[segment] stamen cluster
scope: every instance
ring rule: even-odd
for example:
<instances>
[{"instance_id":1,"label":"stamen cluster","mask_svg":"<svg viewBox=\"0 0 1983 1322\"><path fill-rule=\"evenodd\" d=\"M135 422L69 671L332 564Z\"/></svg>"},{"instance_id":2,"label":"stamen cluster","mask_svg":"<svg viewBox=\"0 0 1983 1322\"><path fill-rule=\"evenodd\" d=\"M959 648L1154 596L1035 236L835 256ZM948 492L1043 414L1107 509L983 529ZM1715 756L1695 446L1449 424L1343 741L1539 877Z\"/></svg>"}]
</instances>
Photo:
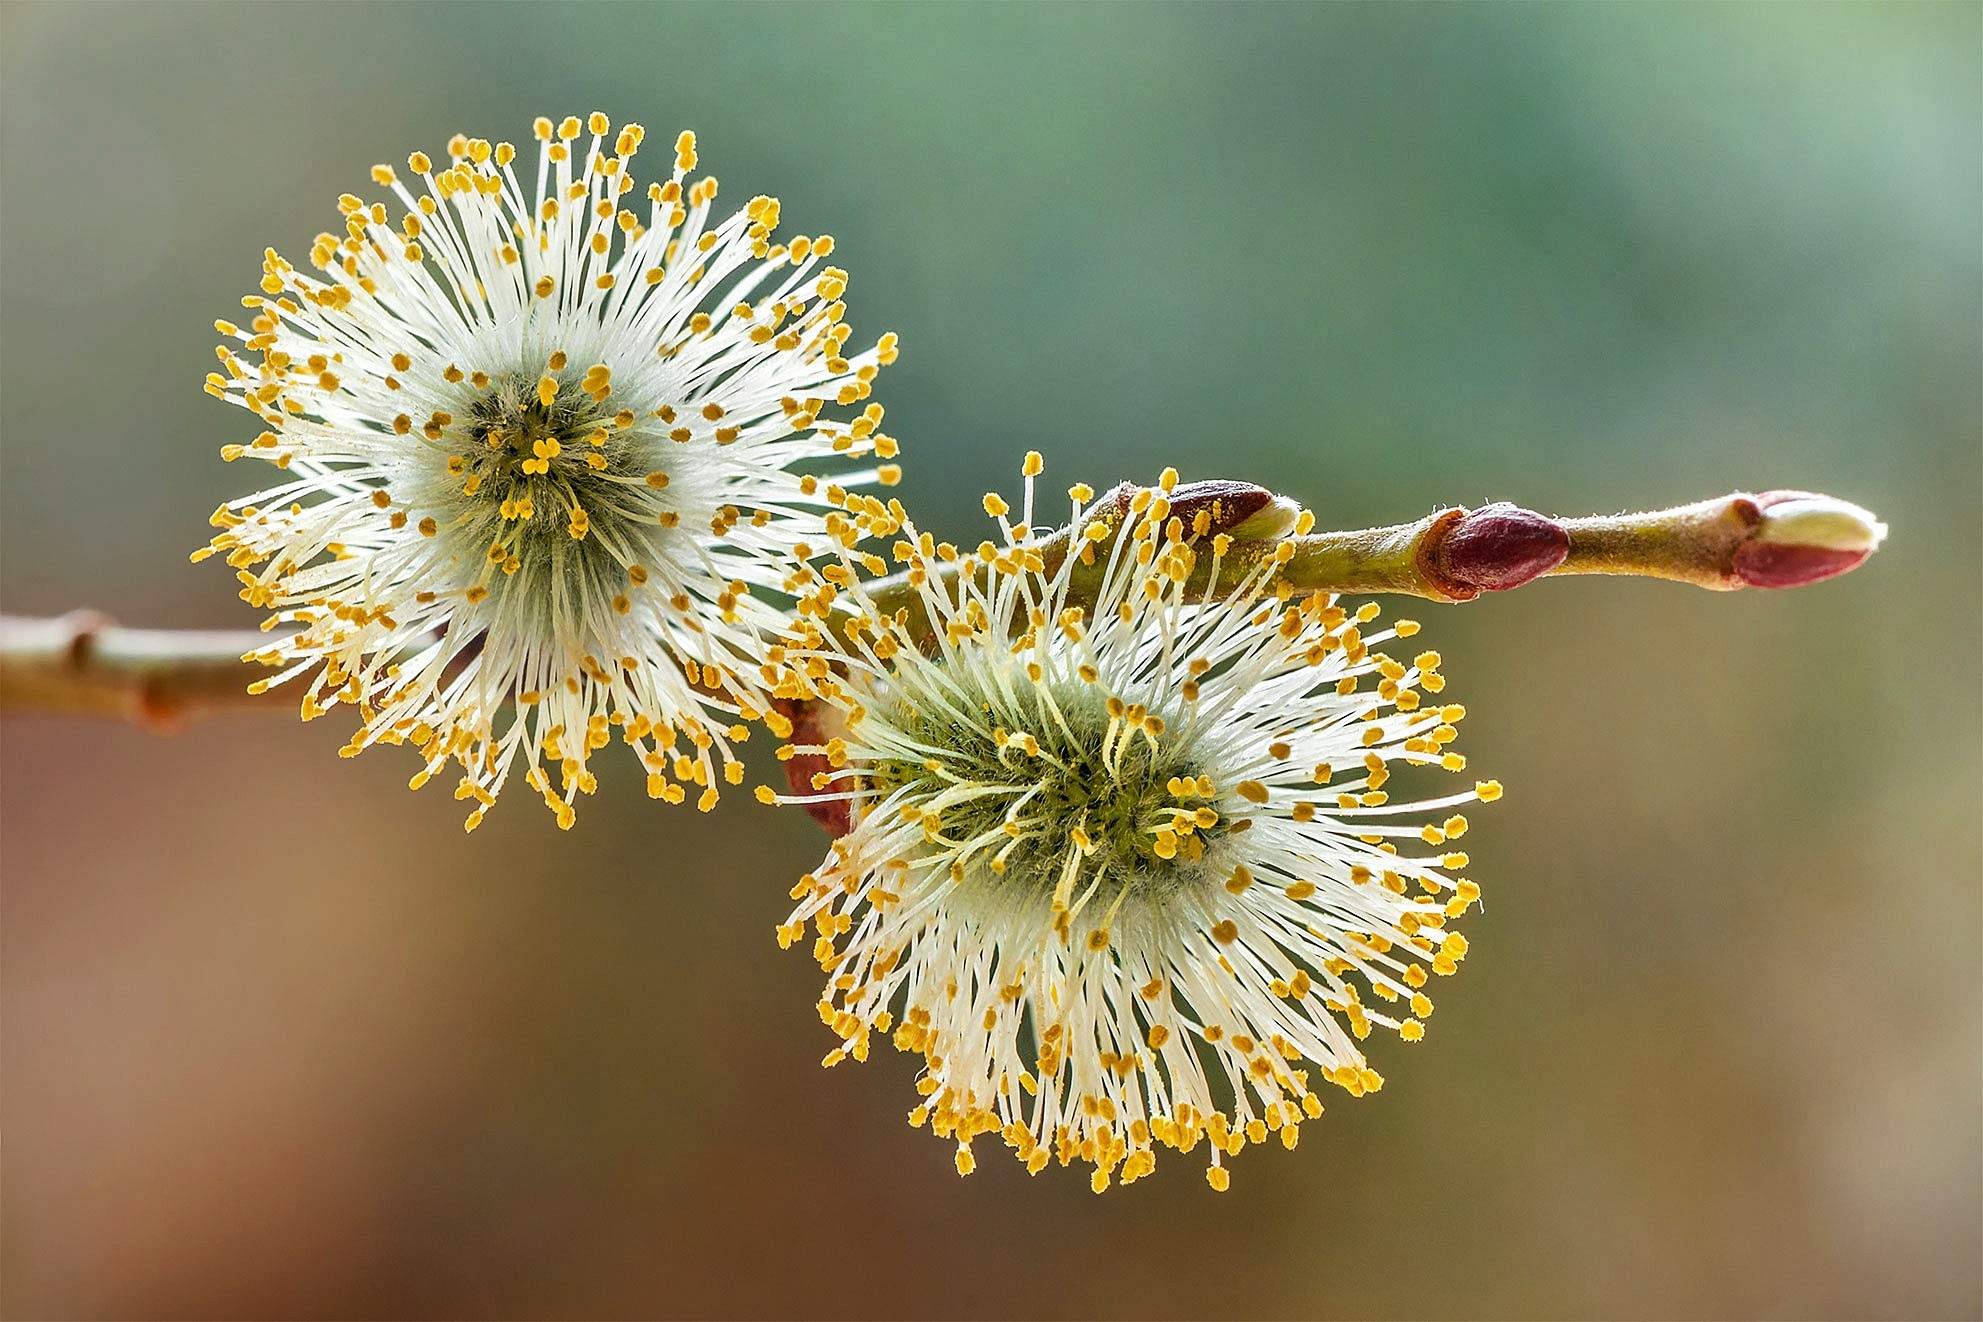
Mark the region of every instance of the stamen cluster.
<instances>
[{"instance_id":1,"label":"stamen cluster","mask_svg":"<svg viewBox=\"0 0 1983 1322\"><path fill-rule=\"evenodd\" d=\"M715 178L689 179L698 159L692 134L677 139L672 175L629 206L642 129L540 118L534 181L519 177L512 145L456 136L440 169L422 152L408 157L411 185L390 165L372 171L397 204L342 197L343 233L318 236L305 275L270 249L247 327L227 323L208 391L257 414L267 430L223 455L265 459L284 474L275 486L217 510L213 543L282 636L254 658L280 670L265 686L303 678L305 719L350 703L364 720L347 753L378 743L412 743L426 761L415 785L456 761L473 828L521 754L531 783L568 827L575 795L595 788L588 757L618 733L648 767L651 795L708 806L744 773L731 748L759 718L783 728L768 696L780 673L764 659L786 616L762 595L804 591L809 558L858 544L881 505L849 489L899 476L894 463L826 480L834 460L896 455L875 402L855 412L896 350L892 334L853 356L830 236L773 240L781 207L768 196L714 220Z\"/></svg>"},{"instance_id":2,"label":"stamen cluster","mask_svg":"<svg viewBox=\"0 0 1983 1322\"><path fill-rule=\"evenodd\" d=\"M1095 1189L1150 1173L1159 1147L1210 1146L1213 1187L1227 1187L1224 1159L1273 1132L1292 1148L1302 1120L1321 1114L1321 1080L1359 1096L1382 1084L1359 1045L1376 1026L1416 1041L1431 1010L1428 979L1455 971L1467 944L1449 925L1480 897L1451 842L1468 829L1455 807L1500 795L1492 780L1443 798L1393 803L1385 787L1397 767L1465 768L1452 744L1463 709L1426 700L1445 686L1432 651L1401 661L1379 648L1417 633L1414 622L1374 631L1375 604L1348 611L1323 594L1297 598L1276 575L1293 548L1234 543L1211 510L1173 508L1176 477L1111 502L1075 486L1069 532L1045 538L1032 531L1034 454L1018 522L996 495L986 500L1004 535L965 554L902 523L895 554L914 602L904 610L849 572L817 585L788 655L798 675L782 692L820 704L822 734L786 746L780 756L819 762L809 794L760 798L848 806L851 827L793 892L797 907L778 935L788 947L814 929L813 951L828 979L819 1014L841 1041L825 1062L866 1058L875 1032L924 1060L912 1121L956 1142L959 1171L973 1169L972 1140L994 1132L1035 1172L1052 1161L1091 1163Z\"/></svg>"}]
</instances>

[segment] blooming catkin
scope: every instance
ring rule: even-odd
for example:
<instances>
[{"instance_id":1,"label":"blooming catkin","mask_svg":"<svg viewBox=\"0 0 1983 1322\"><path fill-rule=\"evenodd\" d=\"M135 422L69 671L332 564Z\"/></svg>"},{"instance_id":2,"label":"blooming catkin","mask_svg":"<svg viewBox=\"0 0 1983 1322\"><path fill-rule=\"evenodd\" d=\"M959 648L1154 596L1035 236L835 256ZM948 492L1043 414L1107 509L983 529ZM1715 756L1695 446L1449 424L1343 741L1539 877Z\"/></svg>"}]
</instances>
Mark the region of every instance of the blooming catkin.
<instances>
[{"instance_id":1,"label":"blooming catkin","mask_svg":"<svg viewBox=\"0 0 1983 1322\"><path fill-rule=\"evenodd\" d=\"M221 507L209 553L222 553L280 637L251 658L280 669L259 688L302 679L305 720L344 703L363 718L348 755L376 743L412 743L425 761L415 787L455 761L474 828L521 753L528 781L568 827L576 794L595 788L588 758L617 734L646 764L651 795L708 806L744 773L732 747L756 718L783 725L770 706L766 648L785 616L758 594L790 591L806 560L859 542L877 505L849 489L899 476L892 462L855 473L832 461L895 456L869 385L896 353L894 335L852 354L831 237L773 239L781 206L769 196L716 220L716 179L697 178L694 135L676 140L671 177L637 192L631 169L644 132L591 117L536 121L536 169L520 173L513 146L456 136L441 166L422 153L372 172L391 202L342 197L343 230L316 238L307 275L270 250L244 327L227 322L208 392L257 414L267 429L223 456L265 459L282 472L275 486Z\"/></svg>"},{"instance_id":2,"label":"blooming catkin","mask_svg":"<svg viewBox=\"0 0 1983 1322\"><path fill-rule=\"evenodd\" d=\"M1436 652L1389 655L1417 626L1375 630L1376 605L1347 610L1322 593L1298 598L1277 578L1293 544L1233 540L1208 509L1173 509L1174 474L1112 507L1076 486L1069 532L1044 538L1031 531L1036 456L1029 456L1023 512L1008 526L1004 500L986 497L1004 535L964 554L903 522L895 552L917 605L893 611L848 572L816 585L790 655L817 716L781 756L821 767L796 796L759 791L768 800L849 805L849 829L792 892L798 906L778 935L788 947L814 930L813 951L828 979L819 1014L841 1042L825 1063L867 1056L875 1032L924 1059L912 1121L956 1142L959 1171L973 1169L972 1140L994 1132L1035 1172L1051 1161L1092 1163L1095 1189L1150 1173L1159 1147L1209 1146L1213 1187L1227 1187L1226 1158L1274 1133L1292 1148L1301 1120L1319 1115L1323 1081L1359 1096L1381 1085L1360 1045L1374 1026L1422 1037L1431 976L1454 973L1467 943L1447 926L1480 897L1453 842L1468 829L1460 805L1501 795L1491 780L1444 797L1393 803L1385 788L1396 767L1465 768L1452 745L1463 710L1433 698L1445 687Z\"/></svg>"}]
</instances>

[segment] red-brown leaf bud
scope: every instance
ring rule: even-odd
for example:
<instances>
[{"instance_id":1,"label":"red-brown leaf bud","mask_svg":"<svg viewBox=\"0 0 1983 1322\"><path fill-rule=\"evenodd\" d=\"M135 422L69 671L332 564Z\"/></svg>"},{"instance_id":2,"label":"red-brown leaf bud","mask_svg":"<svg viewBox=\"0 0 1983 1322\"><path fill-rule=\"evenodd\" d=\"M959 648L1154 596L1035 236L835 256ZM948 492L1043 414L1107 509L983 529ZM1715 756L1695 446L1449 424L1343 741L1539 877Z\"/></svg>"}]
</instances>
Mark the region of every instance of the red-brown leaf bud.
<instances>
[{"instance_id":1,"label":"red-brown leaf bud","mask_svg":"<svg viewBox=\"0 0 1983 1322\"><path fill-rule=\"evenodd\" d=\"M1465 589L1452 594L1464 600L1482 591L1504 591L1519 587L1561 564L1569 552L1569 535L1556 521L1509 503L1499 502L1466 512L1437 535L1429 567L1444 587Z\"/></svg>"}]
</instances>

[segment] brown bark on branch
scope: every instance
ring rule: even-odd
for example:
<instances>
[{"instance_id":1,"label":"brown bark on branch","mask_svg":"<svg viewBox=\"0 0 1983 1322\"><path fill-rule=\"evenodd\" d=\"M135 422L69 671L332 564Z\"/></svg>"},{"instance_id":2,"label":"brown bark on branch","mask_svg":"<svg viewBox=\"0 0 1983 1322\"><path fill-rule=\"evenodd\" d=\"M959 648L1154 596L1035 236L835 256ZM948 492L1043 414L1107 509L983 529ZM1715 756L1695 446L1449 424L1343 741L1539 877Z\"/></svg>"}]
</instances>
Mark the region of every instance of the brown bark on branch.
<instances>
[{"instance_id":1,"label":"brown bark on branch","mask_svg":"<svg viewBox=\"0 0 1983 1322\"><path fill-rule=\"evenodd\" d=\"M193 715L230 707L283 706L250 696L246 686L265 672L241 658L269 641L261 632L121 628L99 612L80 610L52 619L0 616L0 712L41 711L119 717L156 731L174 731Z\"/></svg>"}]
</instances>

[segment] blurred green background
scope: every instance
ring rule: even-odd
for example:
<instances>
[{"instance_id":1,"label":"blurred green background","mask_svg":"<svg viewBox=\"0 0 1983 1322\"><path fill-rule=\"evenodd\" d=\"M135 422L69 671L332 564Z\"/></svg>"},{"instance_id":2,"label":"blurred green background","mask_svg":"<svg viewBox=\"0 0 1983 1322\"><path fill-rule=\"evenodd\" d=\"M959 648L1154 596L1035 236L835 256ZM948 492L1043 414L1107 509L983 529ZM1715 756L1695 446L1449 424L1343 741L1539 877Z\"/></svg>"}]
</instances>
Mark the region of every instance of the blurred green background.
<instances>
[{"instance_id":1,"label":"blurred green background","mask_svg":"<svg viewBox=\"0 0 1983 1322\"><path fill-rule=\"evenodd\" d=\"M4 1172L0 1304L9 1315L1432 1316L1975 1315L1983 1238L1978 669L1983 428L1983 10L1975 6L231 7L8 4L0 13L3 604L17 614L95 605L132 624L246 626L226 571L186 563L212 507L256 479L215 456L254 421L203 396L216 318L253 288L265 244L299 256L372 164L467 133L525 140L531 116L604 110L665 142L689 125L732 200L777 192L792 231L835 233L860 343L894 328L906 347L877 389L908 455L903 497L940 532L979 535L978 497L1040 447L1058 479L1238 476L1274 486L1349 527L1500 497L1561 514L1669 504L1738 488L1813 487L1868 504L1893 523L1891 544L1859 574L1802 592L1722 596L1655 582L1557 581L1460 609L1416 608L1471 714L1462 748L1511 789L1468 839L1488 901L1425 1044L1374 1043L1383 1093L1335 1102L1294 1153L1249 1151L1218 1198L1191 1157L1098 1200L1075 1171L1030 1178L1001 1154L959 1181L947 1146L907 1128L912 1062L893 1054L822 1073L814 965L773 945L788 885L824 848L811 823L732 796L711 817L649 804L634 765L610 758L573 834L519 794L469 838L444 790L407 794L410 755L339 761L340 722L231 714L166 740L108 724L24 717L4 728Z\"/></svg>"}]
</instances>

